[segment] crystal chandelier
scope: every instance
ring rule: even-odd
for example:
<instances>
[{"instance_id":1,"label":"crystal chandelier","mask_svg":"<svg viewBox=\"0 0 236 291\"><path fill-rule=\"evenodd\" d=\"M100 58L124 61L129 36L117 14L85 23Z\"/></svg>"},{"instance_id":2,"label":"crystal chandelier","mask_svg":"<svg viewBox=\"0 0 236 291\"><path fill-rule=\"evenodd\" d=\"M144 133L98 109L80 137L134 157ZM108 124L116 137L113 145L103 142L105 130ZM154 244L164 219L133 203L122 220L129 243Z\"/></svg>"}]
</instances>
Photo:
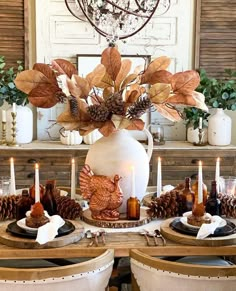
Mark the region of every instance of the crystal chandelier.
<instances>
[{"instance_id":1,"label":"crystal chandelier","mask_svg":"<svg viewBox=\"0 0 236 291\"><path fill-rule=\"evenodd\" d=\"M66 5L72 15L81 20L88 20L98 33L107 38L109 42L113 43L118 39L124 39L133 35L140 31L148 22L156 11L159 12L159 15L165 13L168 9L170 5L170 0L65 0Z\"/></svg>"}]
</instances>

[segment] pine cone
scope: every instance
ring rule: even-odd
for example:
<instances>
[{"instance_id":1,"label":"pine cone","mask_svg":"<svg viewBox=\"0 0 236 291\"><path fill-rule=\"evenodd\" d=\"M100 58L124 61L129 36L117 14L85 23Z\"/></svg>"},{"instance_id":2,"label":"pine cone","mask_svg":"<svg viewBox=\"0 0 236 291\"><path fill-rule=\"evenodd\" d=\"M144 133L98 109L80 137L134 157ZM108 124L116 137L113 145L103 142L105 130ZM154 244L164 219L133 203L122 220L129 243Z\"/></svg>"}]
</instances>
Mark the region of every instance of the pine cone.
<instances>
[{"instance_id":1,"label":"pine cone","mask_svg":"<svg viewBox=\"0 0 236 291\"><path fill-rule=\"evenodd\" d=\"M182 195L179 191L174 189L169 192L166 193L157 198L154 198L152 202L148 205L149 209L148 208L147 213L150 217L155 218L166 218L175 217L181 215L183 210L184 204L183 206L184 201Z\"/></svg>"},{"instance_id":2,"label":"pine cone","mask_svg":"<svg viewBox=\"0 0 236 291\"><path fill-rule=\"evenodd\" d=\"M69 103L70 107L71 115L75 117L78 116L79 112L78 104L77 99L73 96L71 96L70 100L69 98Z\"/></svg>"},{"instance_id":3,"label":"pine cone","mask_svg":"<svg viewBox=\"0 0 236 291\"><path fill-rule=\"evenodd\" d=\"M16 217L16 206L17 202L21 196L19 195L9 195L11 196L6 196L0 197L0 220L4 220L17 218Z\"/></svg>"},{"instance_id":4,"label":"pine cone","mask_svg":"<svg viewBox=\"0 0 236 291\"><path fill-rule=\"evenodd\" d=\"M140 97L134 104L129 107L127 113L127 117L131 119L134 118L139 118L145 111L151 107L151 100L147 97Z\"/></svg>"},{"instance_id":5,"label":"pine cone","mask_svg":"<svg viewBox=\"0 0 236 291\"><path fill-rule=\"evenodd\" d=\"M231 197L225 194L219 193L218 198L220 199L221 205L221 214L226 216L227 217L236 218L236 197Z\"/></svg>"},{"instance_id":6,"label":"pine cone","mask_svg":"<svg viewBox=\"0 0 236 291\"><path fill-rule=\"evenodd\" d=\"M90 106L89 106L87 110L90 115L92 120L100 122L105 121L107 120L109 115L109 111L107 107L103 104L101 105L95 104Z\"/></svg>"},{"instance_id":7,"label":"pine cone","mask_svg":"<svg viewBox=\"0 0 236 291\"><path fill-rule=\"evenodd\" d=\"M123 98L121 93L114 93L106 100L105 105L111 113L119 115L123 115L125 110Z\"/></svg>"},{"instance_id":8,"label":"pine cone","mask_svg":"<svg viewBox=\"0 0 236 291\"><path fill-rule=\"evenodd\" d=\"M63 196L57 196L55 197L57 208L57 212L61 217L65 219L69 219L73 220L77 218L82 216L82 209L79 203L78 203L73 199L69 198L71 197Z\"/></svg>"}]
</instances>

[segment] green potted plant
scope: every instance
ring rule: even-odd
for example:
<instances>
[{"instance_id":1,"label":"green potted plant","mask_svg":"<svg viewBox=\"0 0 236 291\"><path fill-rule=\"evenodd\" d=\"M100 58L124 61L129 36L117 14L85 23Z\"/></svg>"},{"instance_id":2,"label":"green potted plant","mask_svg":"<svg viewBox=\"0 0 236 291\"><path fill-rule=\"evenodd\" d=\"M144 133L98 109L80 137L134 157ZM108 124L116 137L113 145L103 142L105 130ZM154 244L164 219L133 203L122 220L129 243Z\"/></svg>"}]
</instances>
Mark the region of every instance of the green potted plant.
<instances>
[{"instance_id":1,"label":"green potted plant","mask_svg":"<svg viewBox=\"0 0 236 291\"><path fill-rule=\"evenodd\" d=\"M16 76L24 70L23 66L21 61L17 61L16 67L7 68L4 56L0 56L0 106L3 106L5 102L11 106L7 110L7 127L6 136L7 142L11 142L12 138L11 134L12 122L12 118L11 114L13 102L16 104L16 113L17 111L16 120L16 131L17 133L16 138L16 142L20 144L24 143L28 143L32 141L33 135L33 115L31 109L25 105L29 103L28 99L28 95L17 88L14 82Z\"/></svg>"}]
</instances>

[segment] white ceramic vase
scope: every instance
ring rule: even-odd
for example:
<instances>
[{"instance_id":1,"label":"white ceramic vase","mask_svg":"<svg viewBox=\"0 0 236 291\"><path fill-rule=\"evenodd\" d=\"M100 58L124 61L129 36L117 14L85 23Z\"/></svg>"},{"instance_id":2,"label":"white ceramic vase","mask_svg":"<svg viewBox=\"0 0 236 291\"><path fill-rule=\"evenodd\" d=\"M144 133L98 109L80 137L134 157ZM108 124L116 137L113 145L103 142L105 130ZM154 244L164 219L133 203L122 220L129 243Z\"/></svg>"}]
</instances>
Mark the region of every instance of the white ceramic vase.
<instances>
[{"instance_id":1,"label":"white ceramic vase","mask_svg":"<svg viewBox=\"0 0 236 291\"><path fill-rule=\"evenodd\" d=\"M187 129L187 141L191 143L198 143L199 141L199 131L197 127L195 130L193 126L188 126ZM208 141L208 130L205 126L203 129L203 135L202 142L205 143Z\"/></svg>"},{"instance_id":2,"label":"white ceramic vase","mask_svg":"<svg viewBox=\"0 0 236 291\"><path fill-rule=\"evenodd\" d=\"M210 145L223 146L229 145L231 142L231 133L232 121L230 117L226 114L222 108L217 108L215 113L209 117L208 126L208 142Z\"/></svg>"},{"instance_id":3,"label":"white ceramic vase","mask_svg":"<svg viewBox=\"0 0 236 291\"><path fill-rule=\"evenodd\" d=\"M17 112L16 119L16 140L17 144L23 144L32 142L33 136L33 115L32 111L29 107L25 106L16 106L16 114ZM6 123L7 128L6 137L7 142L11 142L12 140L12 117L11 113L12 111L12 107L10 107L7 111L7 125Z\"/></svg>"},{"instance_id":4,"label":"white ceramic vase","mask_svg":"<svg viewBox=\"0 0 236 291\"><path fill-rule=\"evenodd\" d=\"M132 174L131 167L134 166L135 176L135 195L141 200L145 194L149 178L149 161L152 155L153 143L151 134L145 130L145 131L148 136L149 145L147 154L143 145L138 142L137 140L130 136L126 130L118 130L107 137L103 137L96 141L90 148L87 155L85 163L89 165L94 173L98 175L105 175L113 178L116 173L121 177L120 184L123 194L123 202L120 208L120 213L125 213L127 201L131 194L132 184Z\"/></svg>"}]
</instances>

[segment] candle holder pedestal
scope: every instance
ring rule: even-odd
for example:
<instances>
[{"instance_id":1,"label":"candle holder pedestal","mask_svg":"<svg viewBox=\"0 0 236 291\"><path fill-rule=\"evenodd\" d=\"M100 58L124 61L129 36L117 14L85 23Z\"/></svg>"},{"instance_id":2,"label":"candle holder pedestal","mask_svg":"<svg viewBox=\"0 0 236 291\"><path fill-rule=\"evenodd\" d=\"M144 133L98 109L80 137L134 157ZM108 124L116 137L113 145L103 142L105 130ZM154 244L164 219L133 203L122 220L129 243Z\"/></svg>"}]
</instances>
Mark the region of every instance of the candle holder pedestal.
<instances>
[{"instance_id":1,"label":"candle holder pedestal","mask_svg":"<svg viewBox=\"0 0 236 291\"><path fill-rule=\"evenodd\" d=\"M12 141L6 145L14 147L19 146L16 142L16 117L17 113L15 112L11 112L12 120L12 125L11 129L12 131L11 135L12 137Z\"/></svg>"},{"instance_id":2,"label":"candle holder pedestal","mask_svg":"<svg viewBox=\"0 0 236 291\"><path fill-rule=\"evenodd\" d=\"M1 145L7 145L6 138L6 122L4 121L2 121L2 138L0 142Z\"/></svg>"},{"instance_id":3,"label":"candle holder pedestal","mask_svg":"<svg viewBox=\"0 0 236 291\"><path fill-rule=\"evenodd\" d=\"M203 146L208 145L206 144L208 143L204 142L203 141L204 132L202 128L198 128L199 132L198 134L199 140L198 142L194 142L193 145L196 146Z\"/></svg>"}]
</instances>

